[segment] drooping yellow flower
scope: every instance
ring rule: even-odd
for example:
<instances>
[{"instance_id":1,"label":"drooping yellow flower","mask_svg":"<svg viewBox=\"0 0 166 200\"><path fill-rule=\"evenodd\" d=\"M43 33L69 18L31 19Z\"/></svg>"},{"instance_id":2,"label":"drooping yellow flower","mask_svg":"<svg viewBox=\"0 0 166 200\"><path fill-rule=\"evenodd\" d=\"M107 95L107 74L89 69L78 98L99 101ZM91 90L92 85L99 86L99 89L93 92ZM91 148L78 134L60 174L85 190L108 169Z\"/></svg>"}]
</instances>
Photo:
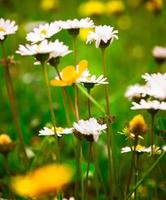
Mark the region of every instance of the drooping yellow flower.
<instances>
[{"instance_id":1,"label":"drooping yellow flower","mask_svg":"<svg viewBox=\"0 0 166 200\"><path fill-rule=\"evenodd\" d=\"M59 0L41 0L41 1L40 5L43 10L48 11L53 9L57 9L59 6Z\"/></svg>"},{"instance_id":2,"label":"drooping yellow flower","mask_svg":"<svg viewBox=\"0 0 166 200\"><path fill-rule=\"evenodd\" d=\"M82 41L86 41L87 39L87 35L88 37L89 32L95 30L92 28L81 28L79 32L79 36Z\"/></svg>"},{"instance_id":3,"label":"drooping yellow flower","mask_svg":"<svg viewBox=\"0 0 166 200\"><path fill-rule=\"evenodd\" d=\"M86 60L81 60L83 61L80 61L78 65L77 64L76 68L73 66L68 66L66 67L60 72L61 80L60 77L56 77L56 79L50 81L50 84L53 86L62 87L71 85L76 82L77 79L80 78L84 71L87 69L88 63Z\"/></svg>"},{"instance_id":4,"label":"drooping yellow flower","mask_svg":"<svg viewBox=\"0 0 166 200\"><path fill-rule=\"evenodd\" d=\"M123 2L120 0L115 0L107 2L105 6L106 6L106 13L111 14L116 14L114 15L119 14L120 14L125 10L125 6Z\"/></svg>"},{"instance_id":5,"label":"drooping yellow flower","mask_svg":"<svg viewBox=\"0 0 166 200\"><path fill-rule=\"evenodd\" d=\"M137 115L134 117L133 118L129 123L129 132L134 134L135 135L140 135L144 134L147 130L147 125L142 115L138 114L140 115Z\"/></svg>"},{"instance_id":6,"label":"drooping yellow flower","mask_svg":"<svg viewBox=\"0 0 166 200\"><path fill-rule=\"evenodd\" d=\"M17 176L12 179L11 186L12 190L17 194L24 197L35 198L37 198L43 196L48 195L51 193L56 193L61 190L64 186L70 182L73 175L73 170L69 167L65 165L59 164L52 164L41 167L31 172L24 176Z\"/></svg>"},{"instance_id":7,"label":"drooping yellow flower","mask_svg":"<svg viewBox=\"0 0 166 200\"><path fill-rule=\"evenodd\" d=\"M78 11L81 16L98 16L104 14L105 10L105 6L103 2L95 0L96 1L88 1L81 4Z\"/></svg>"}]
</instances>

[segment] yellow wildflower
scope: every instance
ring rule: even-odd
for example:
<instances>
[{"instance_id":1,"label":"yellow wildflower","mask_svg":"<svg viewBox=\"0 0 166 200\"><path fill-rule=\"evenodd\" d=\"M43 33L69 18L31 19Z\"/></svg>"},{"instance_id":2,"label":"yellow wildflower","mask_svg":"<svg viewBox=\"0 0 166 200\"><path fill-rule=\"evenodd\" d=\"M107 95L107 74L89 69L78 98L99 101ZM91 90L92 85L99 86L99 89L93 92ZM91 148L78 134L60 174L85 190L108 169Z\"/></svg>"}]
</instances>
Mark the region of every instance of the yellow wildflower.
<instances>
[{"instance_id":1,"label":"yellow wildflower","mask_svg":"<svg viewBox=\"0 0 166 200\"><path fill-rule=\"evenodd\" d=\"M125 9L124 3L120 0L112 0L114 1L110 1L106 3L106 12L109 14L121 14Z\"/></svg>"},{"instance_id":2,"label":"yellow wildflower","mask_svg":"<svg viewBox=\"0 0 166 200\"><path fill-rule=\"evenodd\" d=\"M99 1L87 1L89 2L85 2L81 4L78 11L81 16L96 16L104 14L105 10L105 6L103 2Z\"/></svg>"},{"instance_id":3,"label":"yellow wildflower","mask_svg":"<svg viewBox=\"0 0 166 200\"><path fill-rule=\"evenodd\" d=\"M51 80L50 84L53 86L58 86L62 87L71 85L76 82L77 79L81 77L82 73L87 69L88 63L86 60L82 60L76 67L76 68L73 66L68 66L63 69L60 73L61 79L59 77L55 78L57 79Z\"/></svg>"},{"instance_id":4,"label":"yellow wildflower","mask_svg":"<svg viewBox=\"0 0 166 200\"><path fill-rule=\"evenodd\" d=\"M0 145L4 145L9 144L12 142L11 138L6 134L1 134L0 137Z\"/></svg>"},{"instance_id":5,"label":"yellow wildflower","mask_svg":"<svg viewBox=\"0 0 166 200\"><path fill-rule=\"evenodd\" d=\"M40 5L43 10L48 11L53 9L57 9L59 6L59 0L41 0L41 1Z\"/></svg>"},{"instance_id":6,"label":"yellow wildflower","mask_svg":"<svg viewBox=\"0 0 166 200\"><path fill-rule=\"evenodd\" d=\"M142 115L138 114L140 115L137 115L134 117L133 118L129 123L129 132L134 134L135 135L140 135L146 132L147 130L147 125Z\"/></svg>"},{"instance_id":7,"label":"yellow wildflower","mask_svg":"<svg viewBox=\"0 0 166 200\"><path fill-rule=\"evenodd\" d=\"M4 154L6 154L10 152L13 148L14 147L14 143L11 139L7 134L1 134L0 137L0 152Z\"/></svg>"},{"instance_id":8,"label":"yellow wildflower","mask_svg":"<svg viewBox=\"0 0 166 200\"><path fill-rule=\"evenodd\" d=\"M149 0L146 4L146 8L150 11L160 11L163 7L163 0Z\"/></svg>"},{"instance_id":9,"label":"yellow wildflower","mask_svg":"<svg viewBox=\"0 0 166 200\"><path fill-rule=\"evenodd\" d=\"M79 32L79 36L82 41L86 41L87 39L87 35L88 37L89 32L95 30L92 28L81 28Z\"/></svg>"},{"instance_id":10,"label":"yellow wildflower","mask_svg":"<svg viewBox=\"0 0 166 200\"><path fill-rule=\"evenodd\" d=\"M56 193L62 189L67 183L69 183L73 175L73 173L72 169L65 165L59 164L51 164L43 167L38 168L24 176L17 176L12 179L11 186L12 190L17 194L24 197L35 198L37 198L43 196L48 195L51 193Z\"/></svg>"}]
</instances>

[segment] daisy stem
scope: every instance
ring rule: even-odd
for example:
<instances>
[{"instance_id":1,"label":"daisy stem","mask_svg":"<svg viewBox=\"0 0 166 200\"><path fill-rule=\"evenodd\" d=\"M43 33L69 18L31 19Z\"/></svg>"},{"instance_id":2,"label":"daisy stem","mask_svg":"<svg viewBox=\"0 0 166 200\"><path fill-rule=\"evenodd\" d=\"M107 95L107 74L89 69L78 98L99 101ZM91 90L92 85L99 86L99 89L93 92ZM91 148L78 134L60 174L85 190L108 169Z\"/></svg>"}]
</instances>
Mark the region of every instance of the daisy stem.
<instances>
[{"instance_id":1,"label":"daisy stem","mask_svg":"<svg viewBox=\"0 0 166 200\"><path fill-rule=\"evenodd\" d=\"M76 199L79 199L79 189L78 191L79 187L80 173L80 157L81 145L81 141L82 140L78 139L77 140L76 149L77 147L76 154L76 178L75 191L75 195Z\"/></svg>"},{"instance_id":2,"label":"daisy stem","mask_svg":"<svg viewBox=\"0 0 166 200\"><path fill-rule=\"evenodd\" d=\"M49 103L51 118L52 124L53 122L54 132L55 134L54 135L56 143L56 148L57 160L59 160L60 152L59 154L59 149L58 138L56 132L56 122L54 112L52 99L51 95L51 91L50 89L48 75L47 68L45 64L45 63L40 64L42 65L43 72L46 86L47 94Z\"/></svg>"},{"instance_id":3,"label":"daisy stem","mask_svg":"<svg viewBox=\"0 0 166 200\"><path fill-rule=\"evenodd\" d=\"M155 117L155 113L151 112L150 115L151 113L151 133L150 131L151 135L151 152L153 156L154 151L153 153L154 149L153 151L154 139L154 125Z\"/></svg>"},{"instance_id":4,"label":"daisy stem","mask_svg":"<svg viewBox=\"0 0 166 200\"><path fill-rule=\"evenodd\" d=\"M91 102L89 98L87 98L87 102L88 112L89 119L91 116ZM90 95L90 89L87 89L88 94Z\"/></svg>"},{"instance_id":5,"label":"daisy stem","mask_svg":"<svg viewBox=\"0 0 166 200\"><path fill-rule=\"evenodd\" d=\"M65 88L62 88L62 92L63 100L64 107L66 112L65 111L66 119L66 120L69 126L71 123L70 118L69 111L66 100L67 99L66 96L67 98L67 93ZM57 66L55 66L56 71L58 76L61 81L62 79Z\"/></svg>"},{"instance_id":6,"label":"daisy stem","mask_svg":"<svg viewBox=\"0 0 166 200\"><path fill-rule=\"evenodd\" d=\"M92 142L92 156L94 161L95 171L95 184L96 196L96 200L99 200L99 187L98 172L98 165L97 161L96 152L95 144L96 143Z\"/></svg>"},{"instance_id":7,"label":"daisy stem","mask_svg":"<svg viewBox=\"0 0 166 200\"><path fill-rule=\"evenodd\" d=\"M4 68L5 72L5 78L7 91L10 104L11 110L13 116L13 120L15 124L16 131L17 137L19 141L19 145L24 157L23 158L26 163L28 163L28 157L27 157L25 145L24 140L23 133L21 129L20 123L19 116L16 103L15 94L13 85L10 73L9 66L10 68L6 53L3 43L4 42L1 42L3 55L4 57L5 64Z\"/></svg>"},{"instance_id":8,"label":"daisy stem","mask_svg":"<svg viewBox=\"0 0 166 200\"><path fill-rule=\"evenodd\" d=\"M86 198L88 200L88 184L89 174L90 164L91 156L92 146L92 142L89 142L88 153L87 167L86 178L86 189L87 193Z\"/></svg>"},{"instance_id":9,"label":"daisy stem","mask_svg":"<svg viewBox=\"0 0 166 200\"><path fill-rule=\"evenodd\" d=\"M114 198L115 186L115 177L113 161L112 150L112 145L111 130L110 123L108 118L110 114L110 102L109 93L109 89L107 84L105 84L104 87L105 92L106 106L106 110L107 118L106 116L107 128L107 143L108 159L109 175L110 187L112 187L112 192L111 190L110 198L112 199ZM107 73L106 72L106 48L101 48L102 58L102 62L103 74L106 78Z\"/></svg>"},{"instance_id":10,"label":"daisy stem","mask_svg":"<svg viewBox=\"0 0 166 200\"><path fill-rule=\"evenodd\" d=\"M84 190L84 179L83 175L84 177L83 170L83 153L82 148L82 144L81 142L80 153L80 157L81 165L80 163L81 170L80 168L81 172L81 200L84 200L85 191Z\"/></svg>"}]
</instances>

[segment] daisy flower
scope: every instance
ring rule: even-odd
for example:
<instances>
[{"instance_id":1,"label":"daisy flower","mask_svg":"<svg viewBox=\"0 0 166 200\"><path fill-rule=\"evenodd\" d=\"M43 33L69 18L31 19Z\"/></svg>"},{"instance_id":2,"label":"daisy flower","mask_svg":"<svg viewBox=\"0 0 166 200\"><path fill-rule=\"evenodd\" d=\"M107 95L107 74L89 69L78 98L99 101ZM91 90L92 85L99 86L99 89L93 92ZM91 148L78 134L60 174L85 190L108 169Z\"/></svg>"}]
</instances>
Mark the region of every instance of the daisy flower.
<instances>
[{"instance_id":1,"label":"daisy flower","mask_svg":"<svg viewBox=\"0 0 166 200\"><path fill-rule=\"evenodd\" d=\"M126 91L125 93L125 97L126 97L130 100L140 99L141 97L145 96L146 91L146 87L143 85L138 84L134 84L134 85L129 86Z\"/></svg>"},{"instance_id":2,"label":"daisy flower","mask_svg":"<svg viewBox=\"0 0 166 200\"><path fill-rule=\"evenodd\" d=\"M75 200L75 198L73 197L69 197L71 198L63 198L63 200Z\"/></svg>"},{"instance_id":3,"label":"daisy flower","mask_svg":"<svg viewBox=\"0 0 166 200\"><path fill-rule=\"evenodd\" d=\"M166 59L166 47L163 47L157 46L153 48L152 53L155 58L160 59Z\"/></svg>"},{"instance_id":4,"label":"daisy flower","mask_svg":"<svg viewBox=\"0 0 166 200\"><path fill-rule=\"evenodd\" d=\"M93 140L97 142L98 139L101 133L107 128L106 124L100 125L102 124L99 124L95 118L91 118L87 120L80 120L76 123L77 122L74 122L73 127L78 133L83 135L89 137L89 136L93 138Z\"/></svg>"},{"instance_id":5,"label":"daisy flower","mask_svg":"<svg viewBox=\"0 0 166 200\"><path fill-rule=\"evenodd\" d=\"M153 100L151 101L149 100L147 101L143 99L140 99L142 100L138 103L134 102L132 102L133 107L132 105L131 109L134 110L144 109L149 110L157 110L155 111L160 110L166 110L166 102L161 102L157 100Z\"/></svg>"},{"instance_id":6,"label":"daisy flower","mask_svg":"<svg viewBox=\"0 0 166 200\"><path fill-rule=\"evenodd\" d=\"M79 20L77 19L70 20L64 21L60 21L59 24L61 24L61 28L66 29L75 29L86 28L90 28L94 27L94 23L88 16L87 18L83 18Z\"/></svg>"},{"instance_id":7,"label":"daisy flower","mask_svg":"<svg viewBox=\"0 0 166 200\"><path fill-rule=\"evenodd\" d=\"M103 47L103 46L105 47L109 45L109 44L113 42L114 39L118 39L118 35L117 37L118 31L116 30L114 30L114 28L110 26L105 25L103 26L97 26L95 27L95 31L90 31L88 36L87 39L86 43L92 43L90 42L95 41L95 44L96 48Z\"/></svg>"},{"instance_id":8,"label":"daisy flower","mask_svg":"<svg viewBox=\"0 0 166 200\"><path fill-rule=\"evenodd\" d=\"M77 64L76 68L73 66L68 66L63 69L60 73L60 77L58 76L56 76L54 80L51 80L50 84L53 86L59 86L57 87L61 86L60 87L68 86L72 85L72 84L77 82L77 78L78 80L87 69L88 63L86 60L81 60L83 61L80 61L78 65Z\"/></svg>"},{"instance_id":9,"label":"daisy flower","mask_svg":"<svg viewBox=\"0 0 166 200\"><path fill-rule=\"evenodd\" d=\"M2 18L0 18L0 40L4 40L7 35L13 34L17 31L18 27L15 22L16 21L11 21L7 19L8 20L6 20Z\"/></svg>"},{"instance_id":10,"label":"daisy flower","mask_svg":"<svg viewBox=\"0 0 166 200\"><path fill-rule=\"evenodd\" d=\"M58 24L52 23L44 23L46 24L41 24L37 27L34 28L32 32L28 33L26 37L27 41L29 41L33 43L36 43L44 40L49 38L60 31L62 29L58 26L56 25Z\"/></svg>"},{"instance_id":11,"label":"daisy flower","mask_svg":"<svg viewBox=\"0 0 166 200\"><path fill-rule=\"evenodd\" d=\"M148 95L160 100L165 100L166 98L166 73L162 74L159 73L155 74L149 74L147 73L141 77L147 82L146 85L147 90L146 92Z\"/></svg>"},{"instance_id":12,"label":"daisy flower","mask_svg":"<svg viewBox=\"0 0 166 200\"><path fill-rule=\"evenodd\" d=\"M56 133L58 137L61 137L62 135L71 134L73 132L73 128L68 128L56 127ZM54 128L54 127L51 128L45 127L41 130L40 130L38 135L41 136L48 136L55 135Z\"/></svg>"}]
</instances>

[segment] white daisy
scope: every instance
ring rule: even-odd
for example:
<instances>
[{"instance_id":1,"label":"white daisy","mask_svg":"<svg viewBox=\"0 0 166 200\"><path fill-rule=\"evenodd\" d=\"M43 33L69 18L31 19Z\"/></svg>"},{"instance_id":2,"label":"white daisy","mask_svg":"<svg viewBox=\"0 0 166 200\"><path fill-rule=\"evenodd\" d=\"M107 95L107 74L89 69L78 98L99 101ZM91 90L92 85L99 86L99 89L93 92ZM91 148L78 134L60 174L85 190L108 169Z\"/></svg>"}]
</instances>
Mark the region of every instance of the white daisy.
<instances>
[{"instance_id":1,"label":"white daisy","mask_svg":"<svg viewBox=\"0 0 166 200\"><path fill-rule=\"evenodd\" d=\"M152 151L151 145L150 147L146 147L141 145L137 145L136 148L136 152L141 153L151 153ZM125 148L124 146L121 150L121 153L126 153L130 152L134 150L134 146L131 147L127 146ZM153 146L153 154L160 154L161 152L160 148L154 145Z\"/></svg>"},{"instance_id":2,"label":"white daisy","mask_svg":"<svg viewBox=\"0 0 166 200\"><path fill-rule=\"evenodd\" d=\"M166 110L166 102L161 102L157 100L153 100L151 101L149 100L147 101L143 99L140 100L142 101L138 102L140 103L132 102L133 107L132 105L131 109L134 110L142 109L153 110Z\"/></svg>"},{"instance_id":3,"label":"white daisy","mask_svg":"<svg viewBox=\"0 0 166 200\"><path fill-rule=\"evenodd\" d=\"M68 128L56 127L56 132L57 136L61 137L62 135L69 134L73 133L73 128ZM50 136L55 134L53 126L52 128L45 127L41 130L40 130L38 135L41 136Z\"/></svg>"},{"instance_id":4,"label":"white daisy","mask_svg":"<svg viewBox=\"0 0 166 200\"><path fill-rule=\"evenodd\" d=\"M95 118L91 118L87 120L80 120L76 123L77 122L74 122L73 127L75 130L81 134L85 135L86 136L92 136L95 142L96 141L97 141L99 137L99 136L102 132L103 131L107 128L106 124L100 125L102 124L99 124Z\"/></svg>"},{"instance_id":5,"label":"white daisy","mask_svg":"<svg viewBox=\"0 0 166 200\"><path fill-rule=\"evenodd\" d=\"M90 28L94 27L94 23L91 19L87 17L88 18L83 18L79 20L77 19L70 20L64 21L60 21L54 22L58 24L59 24L61 28L66 29L75 29L86 28Z\"/></svg>"},{"instance_id":6,"label":"white daisy","mask_svg":"<svg viewBox=\"0 0 166 200\"><path fill-rule=\"evenodd\" d=\"M84 77L86 76L83 76L76 81L79 83L83 83L83 84L88 86L88 84L96 85L107 84L108 84L107 78L105 77L103 76L105 75L100 75L97 79L96 75L87 75L89 76Z\"/></svg>"},{"instance_id":7,"label":"white daisy","mask_svg":"<svg viewBox=\"0 0 166 200\"><path fill-rule=\"evenodd\" d=\"M166 59L166 47L163 47L157 46L153 48L152 53L155 58L160 58L158 59L162 58L160 59Z\"/></svg>"},{"instance_id":8,"label":"white daisy","mask_svg":"<svg viewBox=\"0 0 166 200\"><path fill-rule=\"evenodd\" d=\"M13 34L17 31L18 27L15 22L16 21L11 21L7 19L8 20L6 20L2 18L0 18L0 40L4 40L7 35Z\"/></svg>"},{"instance_id":9,"label":"white daisy","mask_svg":"<svg viewBox=\"0 0 166 200\"><path fill-rule=\"evenodd\" d=\"M41 24L37 27L33 29L33 31L27 34L26 39L31 42L34 43L36 43L49 38L60 31L62 29L58 26L56 25L58 24L52 23L44 23L46 24Z\"/></svg>"},{"instance_id":10,"label":"white daisy","mask_svg":"<svg viewBox=\"0 0 166 200\"><path fill-rule=\"evenodd\" d=\"M102 46L100 45L108 45L113 42L114 39L118 39L118 35L117 37L118 31L113 29L115 28L110 26L105 25L103 26L97 26L95 27L95 31L90 31L88 36L87 39L86 43L92 43L90 42L95 41L95 45L97 49L98 48Z\"/></svg>"},{"instance_id":11,"label":"white daisy","mask_svg":"<svg viewBox=\"0 0 166 200\"><path fill-rule=\"evenodd\" d=\"M75 200L75 198L73 197L69 197L71 198L63 198L63 200Z\"/></svg>"},{"instance_id":12,"label":"white daisy","mask_svg":"<svg viewBox=\"0 0 166 200\"><path fill-rule=\"evenodd\" d=\"M144 96L145 96L146 91L146 87L144 85L136 84L134 85L132 85L128 87L125 93L125 97L126 97L130 100L134 99L138 99Z\"/></svg>"},{"instance_id":13,"label":"white daisy","mask_svg":"<svg viewBox=\"0 0 166 200\"><path fill-rule=\"evenodd\" d=\"M162 74L159 73L155 74L150 74L147 73L141 77L144 78L147 83L146 82L147 89L146 93L151 96L160 100L165 100L166 98L166 73Z\"/></svg>"}]
</instances>

